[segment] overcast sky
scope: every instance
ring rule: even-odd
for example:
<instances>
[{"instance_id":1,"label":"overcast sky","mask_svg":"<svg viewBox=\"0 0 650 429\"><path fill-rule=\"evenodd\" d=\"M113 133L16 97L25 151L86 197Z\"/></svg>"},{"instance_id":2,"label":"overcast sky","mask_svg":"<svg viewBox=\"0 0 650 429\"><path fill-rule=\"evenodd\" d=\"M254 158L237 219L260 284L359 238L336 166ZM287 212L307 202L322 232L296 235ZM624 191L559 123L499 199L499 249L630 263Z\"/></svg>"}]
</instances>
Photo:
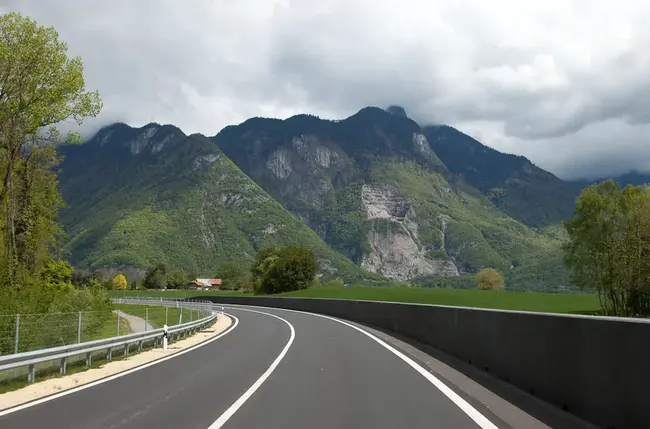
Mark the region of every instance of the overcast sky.
<instances>
[{"instance_id":1,"label":"overcast sky","mask_svg":"<svg viewBox=\"0 0 650 429\"><path fill-rule=\"evenodd\" d=\"M39 24L54 25L74 55L80 55L85 63L88 89L99 89L106 105L100 117L88 124L92 129L119 120L138 127L152 121L177 125L184 131L213 135L226 125L239 123L252 116L286 117L302 112L333 119L343 118L368 105L401 105L418 123L447 123L499 150L521 154L563 178L617 174L631 169L650 170L650 2L644 0L331 0L0 0L0 12L17 11L34 18Z\"/></svg>"}]
</instances>

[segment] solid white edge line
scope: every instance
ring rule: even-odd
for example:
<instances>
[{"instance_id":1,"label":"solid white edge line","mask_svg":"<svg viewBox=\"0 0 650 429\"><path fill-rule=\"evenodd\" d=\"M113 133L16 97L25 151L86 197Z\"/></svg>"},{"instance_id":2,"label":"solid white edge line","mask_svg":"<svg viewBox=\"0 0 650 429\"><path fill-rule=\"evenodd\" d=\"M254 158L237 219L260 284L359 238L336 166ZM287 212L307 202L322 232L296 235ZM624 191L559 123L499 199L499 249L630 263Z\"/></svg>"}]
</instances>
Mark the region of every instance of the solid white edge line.
<instances>
[{"instance_id":1,"label":"solid white edge line","mask_svg":"<svg viewBox=\"0 0 650 429\"><path fill-rule=\"evenodd\" d=\"M101 384L149 367L154 365L182 355L219 339L231 332L236 328L239 323L239 319L231 314L225 313L223 314L234 319L234 323L225 331L215 337L173 354L141 365L110 376L61 392L38 399L0 411L0 417L49 401Z\"/></svg>"},{"instance_id":2,"label":"solid white edge line","mask_svg":"<svg viewBox=\"0 0 650 429\"><path fill-rule=\"evenodd\" d=\"M232 308L238 310L262 314L276 318L284 322L289 326L291 333L290 338L278 356L263 374L250 386L248 390L237 399L217 420L208 427L208 429L218 429L222 427L238 410L259 388L268 378L286 355L295 339L295 330L292 324L282 317L269 313L250 309Z\"/></svg>"},{"instance_id":3,"label":"solid white edge line","mask_svg":"<svg viewBox=\"0 0 650 429\"><path fill-rule=\"evenodd\" d=\"M277 310L299 313L331 320L354 329L370 338L394 354L414 369L432 384L449 399L469 417L482 429L500 429L475 408L435 376L409 357L381 339L363 329L345 321L330 316L303 311L271 307L259 306L252 306L254 307ZM237 304L217 304L226 308L239 309ZM217 429L211 427L207 429Z\"/></svg>"}]
</instances>

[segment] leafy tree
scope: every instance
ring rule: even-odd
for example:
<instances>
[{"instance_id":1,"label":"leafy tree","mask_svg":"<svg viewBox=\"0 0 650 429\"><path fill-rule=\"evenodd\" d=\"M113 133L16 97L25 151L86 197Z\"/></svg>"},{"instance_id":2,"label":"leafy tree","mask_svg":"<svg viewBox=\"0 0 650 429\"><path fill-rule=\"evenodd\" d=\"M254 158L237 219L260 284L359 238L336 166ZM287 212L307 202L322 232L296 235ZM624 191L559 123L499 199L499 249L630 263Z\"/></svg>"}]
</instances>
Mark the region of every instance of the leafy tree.
<instances>
[{"instance_id":1,"label":"leafy tree","mask_svg":"<svg viewBox=\"0 0 650 429\"><path fill-rule=\"evenodd\" d=\"M313 284L318 268L317 260L315 254L309 249L296 246L288 246L288 247L277 249L270 253L265 252L265 257L262 261L256 268L259 278L257 285L257 292L265 294L270 294L279 293L309 288Z\"/></svg>"},{"instance_id":2,"label":"leafy tree","mask_svg":"<svg viewBox=\"0 0 650 429\"><path fill-rule=\"evenodd\" d=\"M255 258L250 270L251 272L253 286L255 290L259 290L265 275L278 257L278 256L281 251L281 247L267 247L259 249L255 256Z\"/></svg>"},{"instance_id":3,"label":"leafy tree","mask_svg":"<svg viewBox=\"0 0 650 429\"><path fill-rule=\"evenodd\" d=\"M218 264L216 270L216 277L222 279L222 289L235 290L244 288L245 281L244 277L246 274L245 269L240 262L229 261L225 261Z\"/></svg>"},{"instance_id":4,"label":"leafy tree","mask_svg":"<svg viewBox=\"0 0 650 429\"><path fill-rule=\"evenodd\" d=\"M118 289L125 290L127 287L127 280L124 274L120 273L115 276L112 281L113 288Z\"/></svg>"},{"instance_id":5,"label":"leafy tree","mask_svg":"<svg viewBox=\"0 0 650 429\"><path fill-rule=\"evenodd\" d=\"M75 288L72 283L73 267L66 261L62 260L48 263L42 271L41 276L42 284L47 288L60 291L69 291Z\"/></svg>"},{"instance_id":6,"label":"leafy tree","mask_svg":"<svg viewBox=\"0 0 650 429\"><path fill-rule=\"evenodd\" d=\"M185 271L181 270L175 270L170 272L167 279L167 287L173 289L182 289L186 288L191 280L189 276Z\"/></svg>"},{"instance_id":7,"label":"leafy tree","mask_svg":"<svg viewBox=\"0 0 650 429\"><path fill-rule=\"evenodd\" d=\"M144 287L148 289L162 289L166 287L167 283L167 278L166 269L164 264L159 264L147 270L144 281Z\"/></svg>"},{"instance_id":8,"label":"leafy tree","mask_svg":"<svg viewBox=\"0 0 650 429\"><path fill-rule=\"evenodd\" d=\"M504 278L498 271L493 268L485 268L478 272L475 278L478 288L482 290L504 290Z\"/></svg>"},{"instance_id":9,"label":"leafy tree","mask_svg":"<svg viewBox=\"0 0 650 429\"><path fill-rule=\"evenodd\" d=\"M585 188L577 200L574 218L564 223L570 239L565 246L565 263L572 271L572 282L582 289L594 289L598 291L602 307L606 314L625 316L647 313L649 309L650 287L650 207L650 194L640 186L626 186L623 190L615 181L610 180Z\"/></svg>"},{"instance_id":10,"label":"leafy tree","mask_svg":"<svg viewBox=\"0 0 650 429\"><path fill-rule=\"evenodd\" d=\"M51 27L39 26L29 18L16 13L8 13L0 16L0 206L2 230L0 253L3 281L11 285L17 285L17 278L21 271L32 276L46 265L60 231L55 220L62 203L56 187L56 177L52 170L58 160L51 143L79 141L79 135L73 134L63 137L53 125L71 118L80 123L87 117L97 115L103 105L97 92L86 92L81 58L68 58L66 43L59 40L57 32Z\"/></svg>"}]
</instances>

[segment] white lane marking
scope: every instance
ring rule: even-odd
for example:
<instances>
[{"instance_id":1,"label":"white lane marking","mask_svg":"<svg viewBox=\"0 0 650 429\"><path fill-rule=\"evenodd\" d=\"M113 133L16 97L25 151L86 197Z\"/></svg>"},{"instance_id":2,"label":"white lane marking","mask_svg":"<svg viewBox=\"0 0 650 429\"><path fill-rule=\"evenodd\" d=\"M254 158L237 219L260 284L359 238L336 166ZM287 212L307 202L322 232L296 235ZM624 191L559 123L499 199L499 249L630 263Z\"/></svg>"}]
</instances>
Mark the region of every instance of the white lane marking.
<instances>
[{"instance_id":1,"label":"white lane marking","mask_svg":"<svg viewBox=\"0 0 650 429\"><path fill-rule=\"evenodd\" d=\"M245 392L212 424L207 429L220 429L234 414L259 388L266 380L280 363L287 353L295 339L295 330L292 324L282 317L269 313L248 309L237 308L237 310L262 314L276 318L284 322L289 326L291 333L289 340L281 352L269 367L255 382L249 389Z\"/></svg>"},{"instance_id":2,"label":"white lane marking","mask_svg":"<svg viewBox=\"0 0 650 429\"><path fill-rule=\"evenodd\" d=\"M500 429L475 408L435 376L409 357L369 332L350 323L330 316L302 311L296 310L270 307L256 306L264 308L299 313L318 317L334 321L354 329L370 338L397 356L414 369L432 384L458 407L482 429ZM238 309L237 305L231 304L223 307L227 308Z\"/></svg>"},{"instance_id":3,"label":"white lane marking","mask_svg":"<svg viewBox=\"0 0 650 429\"><path fill-rule=\"evenodd\" d=\"M83 385L58 393L38 399L33 401L0 411L0 417L49 401L104 383L146 368L179 356L206 345L221 338L234 330L239 323L239 319L231 314L223 313L235 320L234 323L225 331L217 336L189 348L165 357L159 359L133 368Z\"/></svg>"}]
</instances>

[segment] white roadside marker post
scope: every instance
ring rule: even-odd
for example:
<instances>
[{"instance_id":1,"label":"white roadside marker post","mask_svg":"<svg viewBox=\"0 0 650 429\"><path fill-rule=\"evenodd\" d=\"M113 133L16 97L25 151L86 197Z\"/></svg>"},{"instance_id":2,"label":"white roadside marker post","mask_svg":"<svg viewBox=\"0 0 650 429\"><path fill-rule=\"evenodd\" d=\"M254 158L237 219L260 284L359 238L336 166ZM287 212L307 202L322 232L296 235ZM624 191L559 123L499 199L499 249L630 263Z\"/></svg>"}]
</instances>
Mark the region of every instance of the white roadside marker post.
<instances>
[{"instance_id":1,"label":"white roadside marker post","mask_svg":"<svg viewBox=\"0 0 650 429\"><path fill-rule=\"evenodd\" d=\"M163 351L165 351L166 353L168 346L168 326L165 324L163 328L164 329L163 336Z\"/></svg>"}]
</instances>

